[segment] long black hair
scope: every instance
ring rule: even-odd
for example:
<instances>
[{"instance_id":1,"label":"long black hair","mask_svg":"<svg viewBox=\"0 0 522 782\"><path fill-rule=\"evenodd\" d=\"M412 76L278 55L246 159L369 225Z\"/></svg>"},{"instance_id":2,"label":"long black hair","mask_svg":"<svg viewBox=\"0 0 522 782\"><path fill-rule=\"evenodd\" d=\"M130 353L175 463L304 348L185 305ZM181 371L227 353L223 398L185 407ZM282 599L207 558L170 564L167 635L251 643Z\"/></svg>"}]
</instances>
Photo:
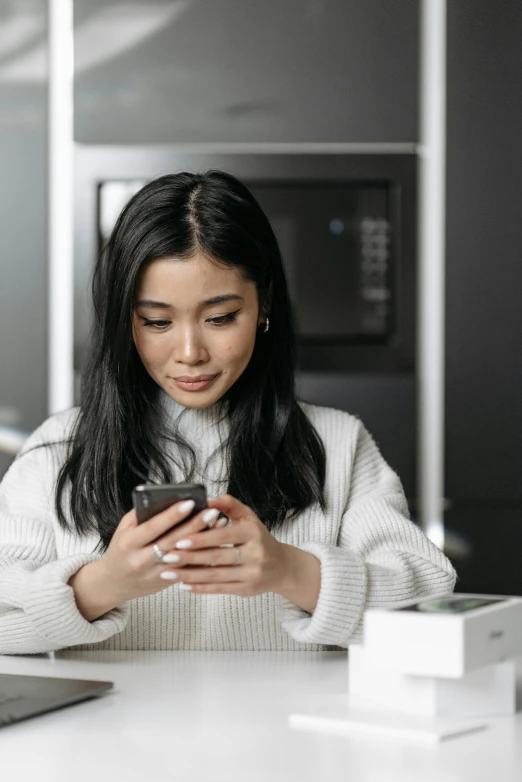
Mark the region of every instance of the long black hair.
<instances>
[{"instance_id":1,"label":"long black hair","mask_svg":"<svg viewBox=\"0 0 522 782\"><path fill-rule=\"evenodd\" d=\"M170 464L161 446L165 441L159 401L159 388L144 368L132 339L132 322L138 278L147 263L161 257L189 258L200 251L210 260L238 268L247 280L255 282L260 310L270 316L269 331L258 331L250 363L226 394L229 435L226 449L229 492L252 508L268 529L275 529L315 502L325 508L324 490L326 459L322 441L296 400L294 381L294 334L290 301L279 247L269 221L250 191L233 176L217 170L200 174L182 173L160 177L143 187L124 208L95 267L93 279L94 319L89 352L82 382L81 406L69 443L67 457L58 475L55 502L59 521L63 528L73 527L78 534L100 533L100 549L105 550L120 519L132 507L131 492L134 486L147 480L152 468L162 481L172 481ZM190 451L190 445L174 432L170 435L179 453ZM70 523L63 512L64 491L70 486Z\"/></svg>"}]
</instances>

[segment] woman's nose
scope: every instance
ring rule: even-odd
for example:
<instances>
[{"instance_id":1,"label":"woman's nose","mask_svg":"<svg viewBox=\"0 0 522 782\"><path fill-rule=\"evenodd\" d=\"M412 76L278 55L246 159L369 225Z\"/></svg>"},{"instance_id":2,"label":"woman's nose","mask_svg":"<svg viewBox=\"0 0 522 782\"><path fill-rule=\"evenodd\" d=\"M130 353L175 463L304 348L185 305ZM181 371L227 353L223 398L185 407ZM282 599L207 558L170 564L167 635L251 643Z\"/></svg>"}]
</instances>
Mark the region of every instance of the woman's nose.
<instances>
[{"instance_id":1,"label":"woman's nose","mask_svg":"<svg viewBox=\"0 0 522 782\"><path fill-rule=\"evenodd\" d=\"M196 364L208 360L209 356L208 352L202 340L198 329L191 326L187 326L179 329L178 339L176 341L174 358L177 362L187 364Z\"/></svg>"}]
</instances>

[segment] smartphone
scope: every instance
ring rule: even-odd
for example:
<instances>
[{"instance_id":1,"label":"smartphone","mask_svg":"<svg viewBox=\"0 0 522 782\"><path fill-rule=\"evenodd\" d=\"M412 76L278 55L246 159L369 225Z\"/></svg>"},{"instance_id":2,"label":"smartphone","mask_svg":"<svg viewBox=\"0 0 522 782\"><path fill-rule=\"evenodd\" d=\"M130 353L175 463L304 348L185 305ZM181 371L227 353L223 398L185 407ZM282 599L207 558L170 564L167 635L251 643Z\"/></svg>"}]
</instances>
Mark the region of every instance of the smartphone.
<instances>
[{"instance_id":1,"label":"smartphone","mask_svg":"<svg viewBox=\"0 0 522 782\"><path fill-rule=\"evenodd\" d=\"M188 521L198 513L207 507L207 497L205 487L201 484L188 484L165 484L161 485L147 484L136 486L132 493L138 523L142 523L178 502L191 499L196 503L193 511L182 522Z\"/></svg>"}]
</instances>

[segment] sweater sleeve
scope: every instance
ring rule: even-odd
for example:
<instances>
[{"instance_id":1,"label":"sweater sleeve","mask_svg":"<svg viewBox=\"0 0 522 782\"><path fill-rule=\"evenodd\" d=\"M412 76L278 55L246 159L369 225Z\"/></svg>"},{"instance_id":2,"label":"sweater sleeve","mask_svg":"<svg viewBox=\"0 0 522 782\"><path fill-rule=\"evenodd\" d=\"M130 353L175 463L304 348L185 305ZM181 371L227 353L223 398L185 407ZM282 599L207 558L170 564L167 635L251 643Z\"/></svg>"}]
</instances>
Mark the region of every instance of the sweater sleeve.
<instances>
[{"instance_id":1,"label":"sweater sleeve","mask_svg":"<svg viewBox=\"0 0 522 782\"><path fill-rule=\"evenodd\" d=\"M329 644L345 647L362 640L362 618L365 609L396 604L417 597L452 592L457 576L448 559L409 518L408 508L400 480L383 459L375 443L363 425L359 422L348 498L336 547L311 540L298 546L317 557L321 565L321 587L316 609L312 615L287 600L283 600L281 617L283 628L295 639L301 642Z\"/></svg>"},{"instance_id":2,"label":"sweater sleeve","mask_svg":"<svg viewBox=\"0 0 522 782\"><path fill-rule=\"evenodd\" d=\"M0 484L0 654L41 653L79 644L99 642L125 629L128 607L116 608L93 622L88 622L77 609L73 589L68 584L68 579L84 565L97 558L93 553L74 553L58 558L54 531L51 521L55 471L49 468L53 460L47 448L28 449L40 439L35 432L24 448L24 453L15 460Z\"/></svg>"}]
</instances>

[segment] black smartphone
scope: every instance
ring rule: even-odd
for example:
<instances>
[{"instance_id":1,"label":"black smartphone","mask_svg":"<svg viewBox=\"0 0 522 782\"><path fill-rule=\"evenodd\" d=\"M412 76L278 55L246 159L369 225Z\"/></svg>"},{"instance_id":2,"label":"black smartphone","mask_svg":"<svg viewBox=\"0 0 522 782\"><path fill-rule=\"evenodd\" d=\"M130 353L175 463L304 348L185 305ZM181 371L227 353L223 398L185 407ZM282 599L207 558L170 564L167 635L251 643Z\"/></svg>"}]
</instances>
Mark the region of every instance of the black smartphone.
<instances>
[{"instance_id":1,"label":"black smartphone","mask_svg":"<svg viewBox=\"0 0 522 782\"><path fill-rule=\"evenodd\" d=\"M138 523L142 523L166 509L175 503L191 499L196 503L193 511L182 522L188 521L198 513L207 507L207 497L205 487L201 484L188 484L165 484L161 485L147 484L136 486L132 493Z\"/></svg>"}]
</instances>

